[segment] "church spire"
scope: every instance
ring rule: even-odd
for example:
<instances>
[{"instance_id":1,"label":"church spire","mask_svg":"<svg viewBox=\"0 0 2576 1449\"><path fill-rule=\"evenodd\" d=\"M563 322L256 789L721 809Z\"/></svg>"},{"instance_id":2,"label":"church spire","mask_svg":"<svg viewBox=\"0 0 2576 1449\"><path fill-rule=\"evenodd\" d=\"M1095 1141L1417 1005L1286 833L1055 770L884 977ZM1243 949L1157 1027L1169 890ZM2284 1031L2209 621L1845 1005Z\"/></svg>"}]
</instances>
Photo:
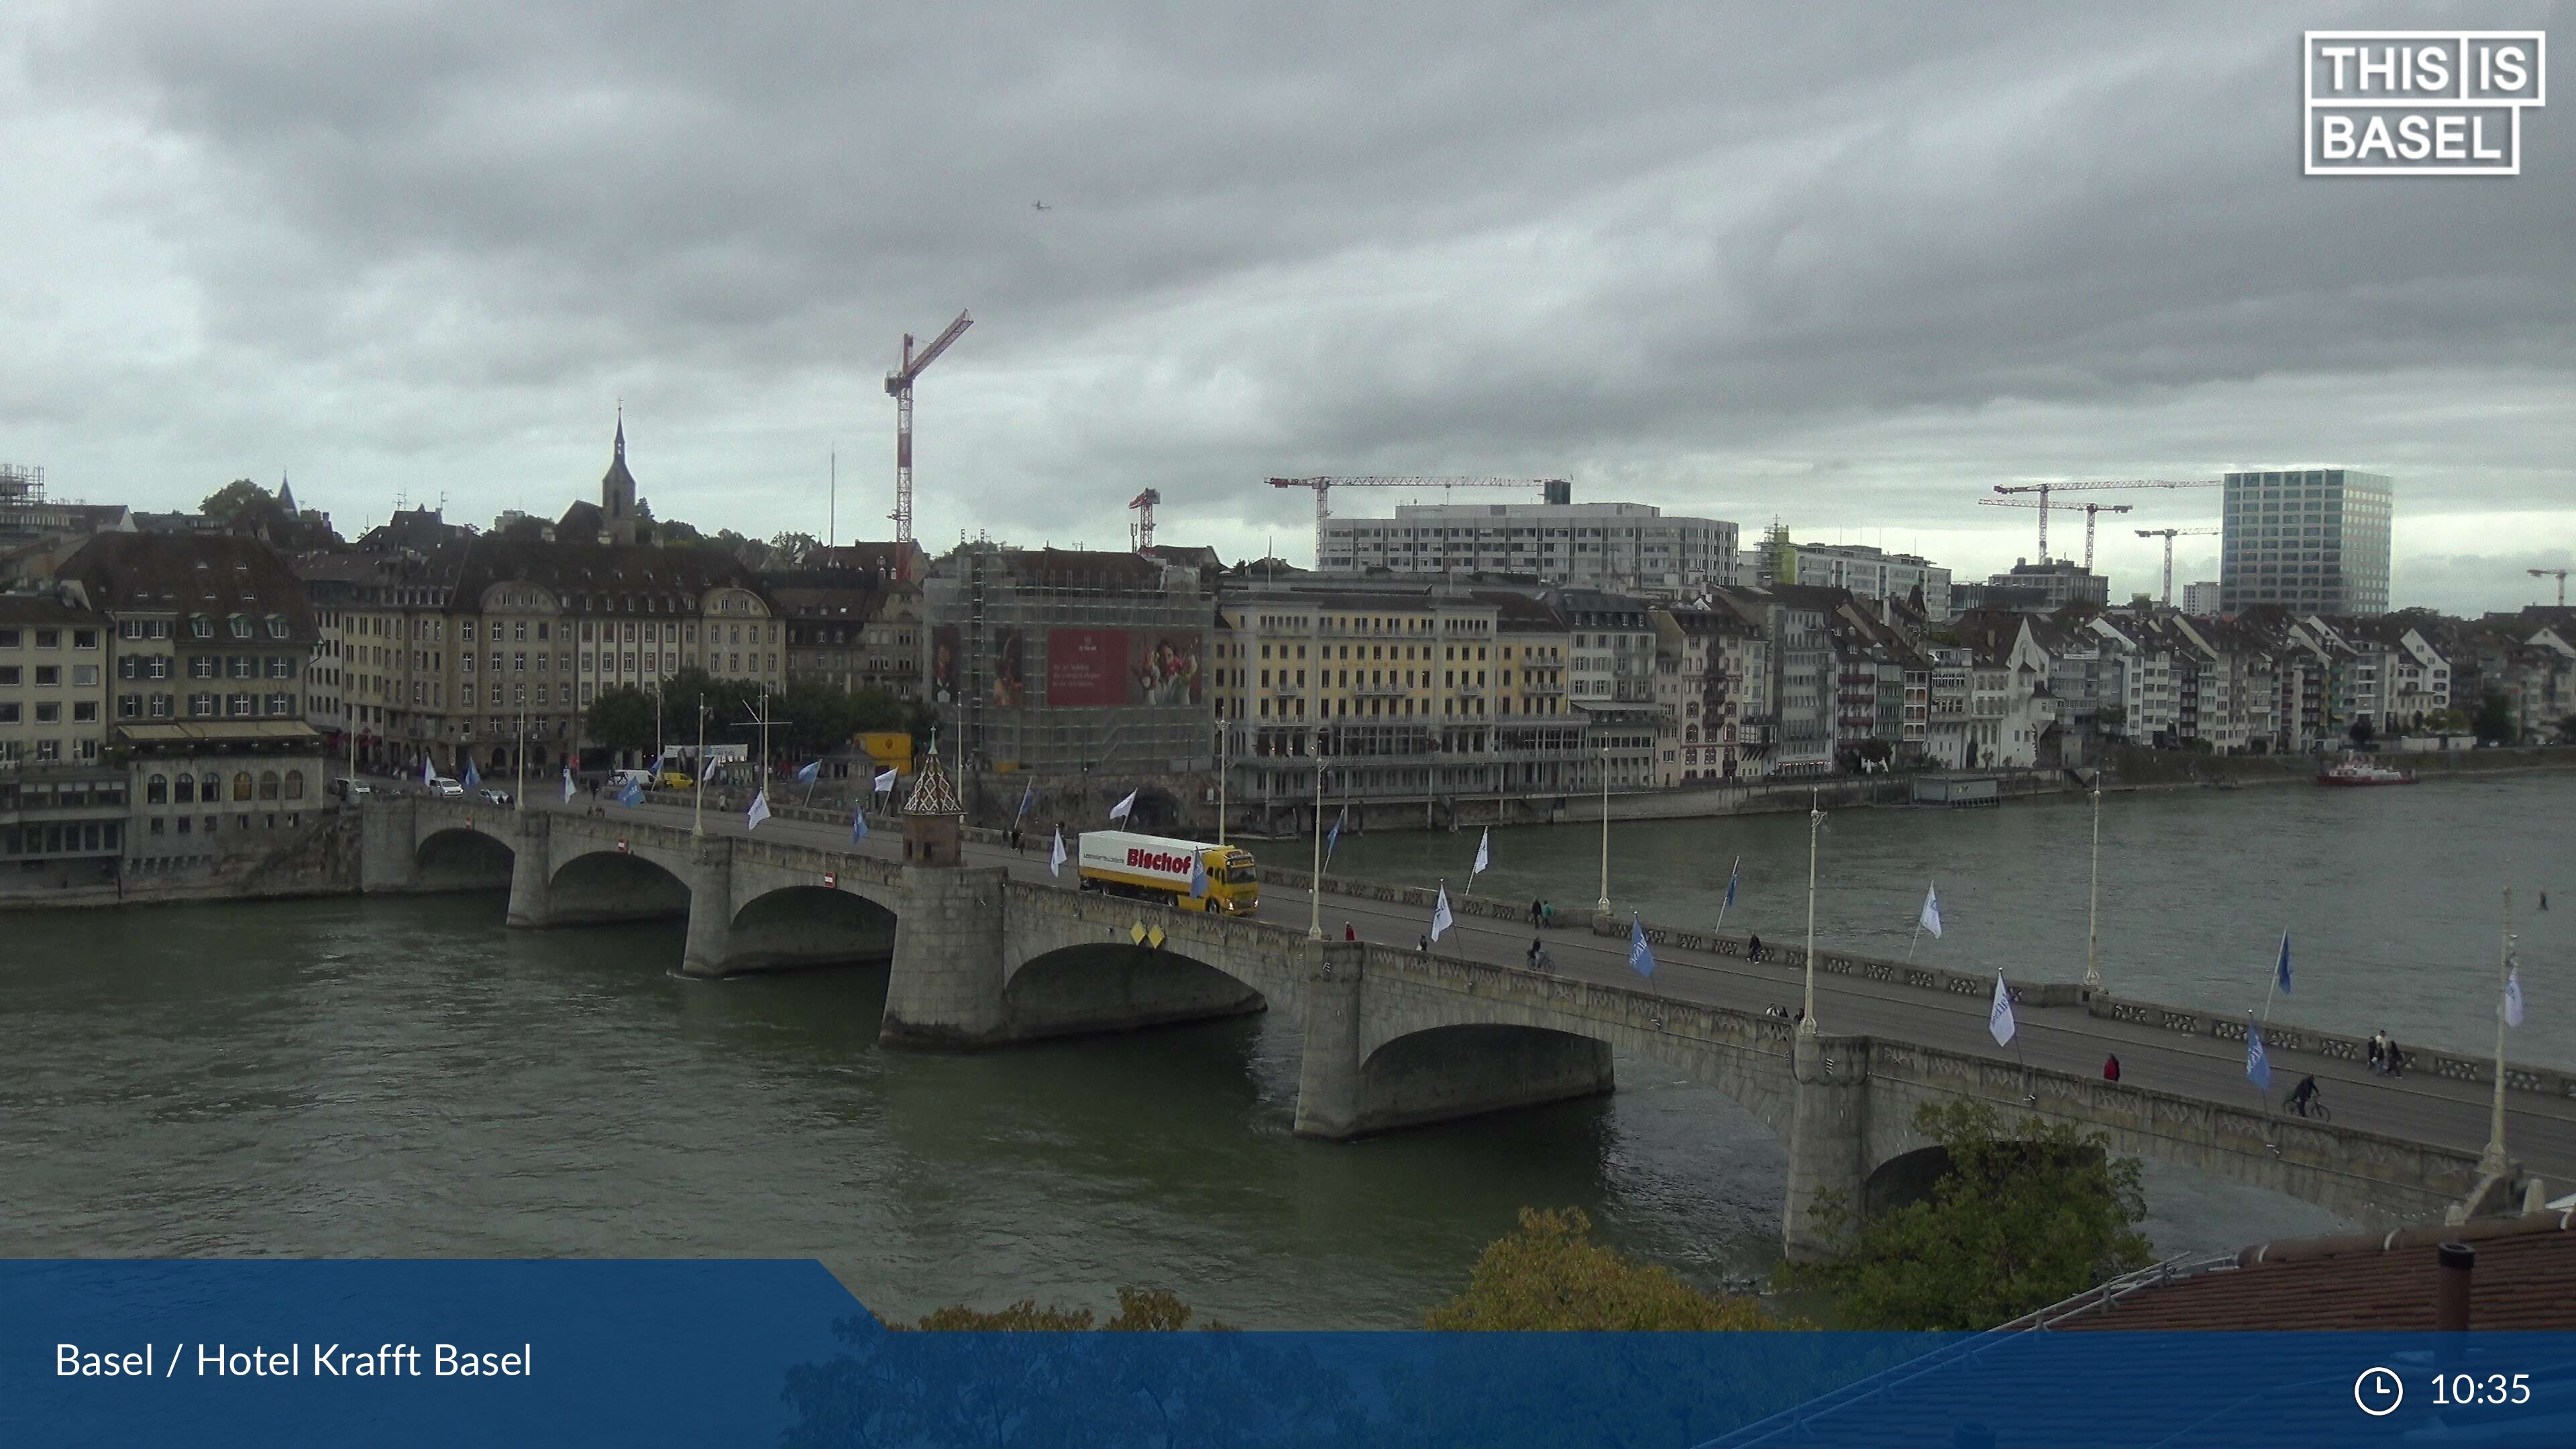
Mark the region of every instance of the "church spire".
<instances>
[{"instance_id":1,"label":"church spire","mask_svg":"<svg viewBox=\"0 0 2576 1449\"><path fill-rule=\"evenodd\" d=\"M613 448L614 460L623 460L625 452L625 443L622 424L622 399L617 405L617 420Z\"/></svg>"},{"instance_id":2,"label":"church spire","mask_svg":"<svg viewBox=\"0 0 2576 1449\"><path fill-rule=\"evenodd\" d=\"M279 492L279 503L282 511L291 519L297 517L297 510L287 474L281 470L281 486Z\"/></svg>"}]
</instances>

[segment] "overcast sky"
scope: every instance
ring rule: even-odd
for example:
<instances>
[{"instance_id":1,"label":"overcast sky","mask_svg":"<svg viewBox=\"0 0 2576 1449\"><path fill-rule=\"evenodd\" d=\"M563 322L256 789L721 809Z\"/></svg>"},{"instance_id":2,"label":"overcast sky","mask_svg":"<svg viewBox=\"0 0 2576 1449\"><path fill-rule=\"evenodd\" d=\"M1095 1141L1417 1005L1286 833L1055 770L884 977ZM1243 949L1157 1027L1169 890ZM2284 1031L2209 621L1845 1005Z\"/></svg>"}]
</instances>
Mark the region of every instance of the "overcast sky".
<instances>
[{"instance_id":1,"label":"overcast sky","mask_svg":"<svg viewBox=\"0 0 2576 1449\"><path fill-rule=\"evenodd\" d=\"M184 508L233 476L280 477L352 535L406 497L472 523L594 496L622 397L633 469L658 515L747 532L825 531L827 458L838 449L840 538L890 536L893 406L882 385L907 329L926 339L967 307L976 325L918 386L919 537L1123 547L1129 497L1159 487L1163 539L1309 558L1312 496L1261 485L1280 473L1477 473L1574 478L1576 493L1924 552L1971 578L2035 553L2031 514L1972 506L1994 483L2342 464L2398 478L2396 602L2477 611L2541 598L2525 570L2576 555L2576 99L2526 114L2518 179L2305 179L2300 174L2299 31L2385 23L2387 7L1379 3L1255 8L1173 4L611 6L10 0L0 18L0 460L44 466L56 495ZM2160 547L2131 529L2216 522L2215 492L2116 494L2138 512L2103 524L2115 596L2155 587ZM2405 6L2410 25L2561 29L2569 5ZM2215 539L2181 539L2178 577L2216 578ZM1399 500L1345 491L1341 513Z\"/></svg>"}]
</instances>

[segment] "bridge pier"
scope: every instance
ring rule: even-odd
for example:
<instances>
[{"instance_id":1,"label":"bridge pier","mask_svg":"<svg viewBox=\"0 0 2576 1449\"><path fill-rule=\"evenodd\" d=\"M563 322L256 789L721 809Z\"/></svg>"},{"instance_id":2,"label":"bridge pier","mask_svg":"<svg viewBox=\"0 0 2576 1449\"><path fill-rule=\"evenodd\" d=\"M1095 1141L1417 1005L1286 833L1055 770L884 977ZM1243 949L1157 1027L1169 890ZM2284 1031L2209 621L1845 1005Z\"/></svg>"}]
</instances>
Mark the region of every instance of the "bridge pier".
<instances>
[{"instance_id":1,"label":"bridge pier","mask_svg":"<svg viewBox=\"0 0 2576 1449\"><path fill-rule=\"evenodd\" d=\"M549 817L541 812L516 812L512 847L514 852L506 924L511 927L525 929L542 928L554 924L551 902L551 862Z\"/></svg>"},{"instance_id":2,"label":"bridge pier","mask_svg":"<svg viewBox=\"0 0 2576 1449\"><path fill-rule=\"evenodd\" d=\"M1292 1130L1299 1136L1343 1141L1361 1134L1362 965L1367 947L1359 943L1325 942L1319 951L1310 943L1302 987L1304 1014L1299 1088Z\"/></svg>"},{"instance_id":3,"label":"bridge pier","mask_svg":"<svg viewBox=\"0 0 2576 1449\"><path fill-rule=\"evenodd\" d=\"M684 975L703 977L722 976L732 947L733 894L732 885L734 843L730 837L706 836L693 839L688 884L690 900L682 969Z\"/></svg>"},{"instance_id":4,"label":"bridge pier","mask_svg":"<svg viewBox=\"0 0 2576 1449\"><path fill-rule=\"evenodd\" d=\"M376 796L362 804L360 880L362 893L404 892L414 888L417 880L418 824L418 800L408 797Z\"/></svg>"},{"instance_id":5,"label":"bridge pier","mask_svg":"<svg viewBox=\"0 0 2576 1449\"><path fill-rule=\"evenodd\" d=\"M1005 938L1004 869L906 863L903 869L904 907L897 921L894 954L880 1032L880 1044L896 1047L971 1048L998 1044L1012 1037L1004 1004Z\"/></svg>"},{"instance_id":6,"label":"bridge pier","mask_svg":"<svg viewBox=\"0 0 2576 1449\"><path fill-rule=\"evenodd\" d=\"M1868 1041L1860 1039L1800 1035L1792 1048L1792 1118L1783 1219L1783 1250L1791 1261L1813 1261L1833 1256L1847 1248L1858 1230L1868 1172Z\"/></svg>"}]
</instances>

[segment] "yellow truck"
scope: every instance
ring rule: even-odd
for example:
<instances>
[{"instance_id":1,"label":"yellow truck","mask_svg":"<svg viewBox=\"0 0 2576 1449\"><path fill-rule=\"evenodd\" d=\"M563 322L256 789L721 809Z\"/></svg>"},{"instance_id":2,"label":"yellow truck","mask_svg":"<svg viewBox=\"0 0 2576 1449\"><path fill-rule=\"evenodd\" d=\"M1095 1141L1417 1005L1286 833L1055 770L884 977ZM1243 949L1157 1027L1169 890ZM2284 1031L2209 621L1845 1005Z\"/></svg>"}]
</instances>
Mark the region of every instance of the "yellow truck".
<instances>
[{"instance_id":1,"label":"yellow truck","mask_svg":"<svg viewBox=\"0 0 2576 1449\"><path fill-rule=\"evenodd\" d=\"M1244 915L1256 912L1259 901L1258 869L1252 854L1239 848L1118 831L1092 831L1081 833L1077 848L1078 888L1171 905L1181 909Z\"/></svg>"}]
</instances>

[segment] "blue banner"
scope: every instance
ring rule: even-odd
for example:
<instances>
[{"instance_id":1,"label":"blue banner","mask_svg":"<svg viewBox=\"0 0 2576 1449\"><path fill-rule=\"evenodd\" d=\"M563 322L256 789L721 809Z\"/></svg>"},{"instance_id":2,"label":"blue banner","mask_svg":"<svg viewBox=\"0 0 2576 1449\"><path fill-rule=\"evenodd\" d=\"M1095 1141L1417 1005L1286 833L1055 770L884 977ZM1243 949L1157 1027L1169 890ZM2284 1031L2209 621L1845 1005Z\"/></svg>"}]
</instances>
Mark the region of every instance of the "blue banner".
<instances>
[{"instance_id":1,"label":"blue banner","mask_svg":"<svg viewBox=\"0 0 2576 1449\"><path fill-rule=\"evenodd\" d=\"M2065 1332L1955 1336L1822 1333L1517 1334L1120 1332L934 1333L886 1330L814 1262L229 1262L0 1262L0 1445L754 1446L779 1449L906 1445L1373 1445L1866 1446L1870 1449L2069 1445L2090 1449L2576 1443L2576 1336L2547 1334L2167 1333Z\"/></svg>"}]
</instances>

